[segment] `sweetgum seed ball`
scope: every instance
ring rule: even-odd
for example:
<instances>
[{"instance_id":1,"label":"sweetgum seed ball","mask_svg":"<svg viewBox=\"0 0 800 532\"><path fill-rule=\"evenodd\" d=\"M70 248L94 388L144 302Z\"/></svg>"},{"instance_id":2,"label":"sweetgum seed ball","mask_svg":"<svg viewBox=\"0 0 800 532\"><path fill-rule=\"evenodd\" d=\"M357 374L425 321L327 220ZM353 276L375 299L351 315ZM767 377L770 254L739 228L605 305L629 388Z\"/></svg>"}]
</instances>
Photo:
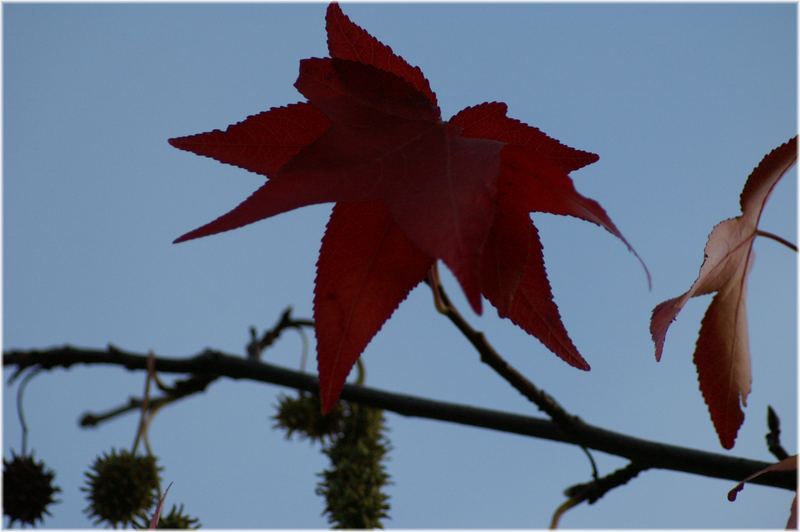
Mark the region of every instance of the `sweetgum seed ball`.
<instances>
[{"instance_id":1,"label":"sweetgum seed ball","mask_svg":"<svg viewBox=\"0 0 800 532\"><path fill-rule=\"evenodd\" d=\"M50 504L55 502L54 495L62 490L53 485L54 475L52 471L47 470L44 463L35 461L32 456L17 456L12 452L11 461L3 460L3 513L10 518L10 526L17 521L24 525L34 525L39 521L43 520L45 514L50 515L47 508Z\"/></svg>"},{"instance_id":2,"label":"sweetgum seed ball","mask_svg":"<svg viewBox=\"0 0 800 532\"><path fill-rule=\"evenodd\" d=\"M153 506L158 494L159 482L159 470L155 457L134 455L125 450L117 451L112 449L109 453L105 453L97 458L86 475L88 484L82 489L88 493L89 506L85 510L88 516L98 523L105 522L115 527L134 523L135 519Z\"/></svg>"}]
</instances>

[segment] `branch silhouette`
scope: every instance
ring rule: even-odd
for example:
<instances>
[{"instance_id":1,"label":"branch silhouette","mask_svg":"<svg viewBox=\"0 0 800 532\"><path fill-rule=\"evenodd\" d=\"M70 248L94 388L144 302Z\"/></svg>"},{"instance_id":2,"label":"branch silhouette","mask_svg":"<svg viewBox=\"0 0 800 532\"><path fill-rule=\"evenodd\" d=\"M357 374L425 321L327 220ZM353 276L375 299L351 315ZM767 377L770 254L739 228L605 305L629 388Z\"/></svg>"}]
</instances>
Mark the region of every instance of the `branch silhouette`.
<instances>
[{"instance_id":1,"label":"branch silhouette","mask_svg":"<svg viewBox=\"0 0 800 532\"><path fill-rule=\"evenodd\" d=\"M342 399L408 416L443 421L560 442L584 445L592 449L626 458L642 467L678 471L709 477L738 481L770 465L766 462L708 452L639 438L582 422L580 442L551 420L401 394L347 383L342 394ZM319 381L314 376L257 360L249 359L207 348L197 355L183 358L154 357L156 372L182 374L197 378L199 383L223 377L268 383L316 393ZM41 350L11 350L4 353L2 362L6 368L17 368L10 381L29 368L54 369L83 365L109 365L137 371L147 371L147 354L128 352L112 345L104 349L80 348L67 345ZM796 476L790 472L769 473L752 481L757 484L790 490L796 489ZM206 386L196 386L194 391L185 390L183 397L206 390Z\"/></svg>"}]
</instances>

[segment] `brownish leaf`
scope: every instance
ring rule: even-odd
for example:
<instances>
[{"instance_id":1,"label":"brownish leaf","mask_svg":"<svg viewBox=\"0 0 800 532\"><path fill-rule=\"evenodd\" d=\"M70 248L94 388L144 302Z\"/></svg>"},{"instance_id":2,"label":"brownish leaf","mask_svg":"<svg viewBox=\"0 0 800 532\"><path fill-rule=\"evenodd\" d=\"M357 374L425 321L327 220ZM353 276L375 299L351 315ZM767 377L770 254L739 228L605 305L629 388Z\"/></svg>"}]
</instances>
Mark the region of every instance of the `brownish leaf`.
<instances>
[{"instance_id":1,"label":"brownish leaf","mask_svg":"<svg viewBox=\"0 0 800 532\"><path fill-rule=\"evenodd\" d=\"M745 185L740 200L742 215L720 222L711 232L705 248L705 258L697 279L686 293L663 302L653 309L650 330L656 349L656 359L660 361L667 331L671 323L691 297L716 293L703 319L694 355L701 390L722 446L729 449L733 447L738 430L744 419L743 411L751 386L751 371L746 310L746 291L747 275L752 265L754 256L752 246L758 230L758 224L765 205L772 191L782 177L797 160L797 136L768 154L752 172Z\"/></svg>"}]
</instances>

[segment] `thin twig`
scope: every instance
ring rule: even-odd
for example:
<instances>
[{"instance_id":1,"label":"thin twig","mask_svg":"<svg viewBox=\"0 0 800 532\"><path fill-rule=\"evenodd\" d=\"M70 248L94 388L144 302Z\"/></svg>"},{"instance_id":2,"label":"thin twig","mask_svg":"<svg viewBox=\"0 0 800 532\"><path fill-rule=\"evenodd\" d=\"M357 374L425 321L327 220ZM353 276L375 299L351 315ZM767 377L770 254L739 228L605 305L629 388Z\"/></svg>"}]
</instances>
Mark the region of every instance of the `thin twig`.
<instances>
[{"instance_id":1,"label":"thin twig","mask_svg":"<svg viewBox=\"0 0 800 532\"><path fill-rule=\"evenodd\" d=\"M564 493L568 497L593 504L612 489L625 484L635 477L641 472L649 468L639 463L628 463L628 465L598 479L593 480L589 482L577 484L566 489Z\"/></svg>"},{"instance_id":2,"label":"thin twig","mask_svg":"<svg viewBox=\"0 0 800 532\"><path fill-rule=\"evenodd\" d=\"M284 311L276 324L270 329L264 332L263 336L259 339L257 336L255 328L250 327L251 340L246 347L248 358L255 359L259 359L264 350L271 346L280 336L283 331L287 329L295 329L301 332L304 327L314 328L314 321L305 319L296 319L291 316L292 309L290 305Z\"/></svg>"},{"instance_id":3,"label":"thin twig","mask_svg":"<svg viewBox=\"0 0 800 532\"><path fill-rule=\"evenodd\" d=\"M798 252L798 247L794 244L787 240L773 233L759 229L756 231L756 235L768 238L773 240L779 243L796 252Z\"/></svg>"},{"instance_id":4,"label":"thin twig","mask_svg":"<svg viewBox=\"0 0 800 532\"><path fill-rule=\"evenodd\" d=\"M521 374L500 355L486 339L484 335L470 326L452 303L441 284L436 264L434 264L426 281L433 293L435 306L438 311L447 317L472 344L481 356L481 361L487 364L505 380L548 415L567 432L574 435L580 447L589 460L593 478L598 479L598 471L596 463L590 451L581 441L581 431L583 423L578 417L571 414L550 395Z\"/></svg>"},{"instance_id":5,"label":"thin twig","mask_svg":"<svg viewBox=\"0 0 800 532\"><path fill-rule=\"evenodd\" d=\"M531 382L528 378L521 374L502 357L486 339L483 333L473 329L453 305L440 283L431 283L432 276L426 281L435 293L435 300L441 301L442 308L440 312L446 316L459 330L480 354L481 360L489 366L513 387L525 397L532 402L556 422L568 430L578 432L583 421L569 413L551 396Z\"/></svg>"},{"instance_id":6,"label":"thin twig","mask_svg":"<svg viewBox=\"0 0 800 532\"><path fill-rule=\"evenodd\" d=\"M578 443L575 437L551 420L394 393L367 387L345 384L341 399L394 412L398 414L448 422L566 443ZM623 457L633 462L647 464L652 468L679 471L714 478L738 481L769 466L766 462L687 448L639 438L582 422L581 441L591 449ZM319 382L314 376L275 365L248 359L208 349L195 356L186 358L156 357L155 366L160 373L177 373L194 375L193 379L204 379L208 382L223 377L275 384L314 393L318 390ZM3 363L6 368L40 367L44 369L67 368L77 364L108 365L141 371L147 368L147 357L111 346L104 350L86 349L65 346L42 350L12 350L4 354ZM753 483L795 491L797 477L791 472L772 472L752 480Z\"/></svg>"},{"instance_id":7,"label":"thin twig","mask_svg":"<svg viewBox=\"0 0 800 532\"><path fill-rule=\"evenodd\" d=\"M152 411L156 411L167 405L200 392L204 392L209 384L219 377L194 376L188 379L178 381L171 387L166 388L166 395L150 399L148 408ZM79 423L80 427L94 427L122 415L142 409L144 402L143 398L130 397L128 402L100 413L86 412L80 418Z\"/></svg>"},{"instance_id":8,"label":"thin twig","mask_svg":"<svg viewBox=\"0 0 800 532\"><path fill-rule=\"evenodd\" d=\"M104 412L98 413L87 412L82 415L79 420L79 426L84 428L91 427L95 427L113 419L121 415L131 412L140 410L142 406L142 399L131 397L127 403L110 409ZM158 400L164 400L164 398L152 400L151 404L155 404Z\"/></svg>"}]
</instances>

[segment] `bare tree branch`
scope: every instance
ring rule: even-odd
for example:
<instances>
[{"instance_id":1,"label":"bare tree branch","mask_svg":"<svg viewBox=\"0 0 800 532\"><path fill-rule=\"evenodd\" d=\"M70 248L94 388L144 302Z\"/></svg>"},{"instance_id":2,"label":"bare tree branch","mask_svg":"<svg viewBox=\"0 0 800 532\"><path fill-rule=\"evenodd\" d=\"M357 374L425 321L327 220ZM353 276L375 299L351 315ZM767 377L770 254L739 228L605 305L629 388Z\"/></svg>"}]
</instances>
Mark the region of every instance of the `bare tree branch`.
<instances>
[{"instance_id":1,"label":"bare tree branch","mask_svg":"<svg viewBox=\"0 0 800 532\"><path fill-rule=\"evenodd\" d=\"M586 501L592 505L609 491L614 488L625 484L646 469L635 463L629 463L628 465L598 479L587 482L574 485L566 489L564 493L567 497L581 501Z\"/></svg>"},{"instance_id":2,"label":"bare tree branch","mask_svg":"<svg viewBox=\"0 0 800 532\"><path fill-rule=\"evenodd\" d=\"M641 472L646 469L635 463L629 463L628 465L600 478L597 478L589 482L574 485L566 489L564 493L569 498L556 511L552 517L550 529L557 528L560 520L567 511L585 501L589 504L593 504L608 492L614 488L622 486L634 478Z\"/></svg>"},{"instance_id":3,"label":"bare tree branch","mask_svg":"<svg viewBox=\"0 0 800 532\"><path fill-rule=\"evenodd\" d=\"M579 442L550 420L399 394L348 384L341 393L343 399L409 416L438 420L567 443L583 443L589 448L626 458L642 467L679 471L709 477L738 481L770 465L764 462L708 452L646 440L583 423ZM250 360L213 350L206 350L196 356L187 358L173 358L155 357L156 370L163 373L177 373L209 378L223 377L270 383L315 393L318 388L318 379L311 375L255 360ZM3 363L6 368L40 367L44 369L67 368L80 364L91 365L108 365L143 371L147 369L147 355L127 352L110 345L106 350L82 349L69 346L63 346L44 350L10 350L3 355ZM791 471L767 474L751 481L758 484L792 490L796 489L796 476Z\"/></svg>"}]
</instances>

